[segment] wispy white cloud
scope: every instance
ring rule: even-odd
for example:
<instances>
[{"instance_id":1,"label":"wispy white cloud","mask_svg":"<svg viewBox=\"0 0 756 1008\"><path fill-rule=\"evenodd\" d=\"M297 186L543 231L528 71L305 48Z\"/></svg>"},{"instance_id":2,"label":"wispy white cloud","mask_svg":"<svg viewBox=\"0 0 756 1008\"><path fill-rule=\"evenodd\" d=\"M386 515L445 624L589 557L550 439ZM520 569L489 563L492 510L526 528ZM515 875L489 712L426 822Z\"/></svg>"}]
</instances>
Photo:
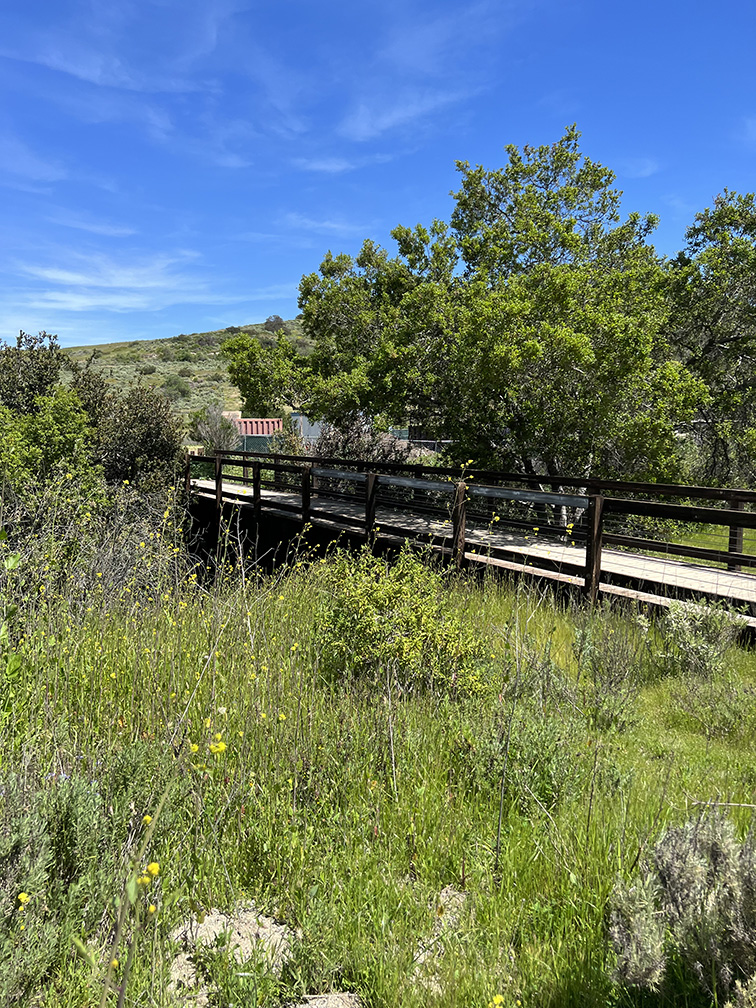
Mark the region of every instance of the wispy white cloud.
<instances>
[{"instance_id":1,"label":"wispy white cloud","mask_svg":"<svg viewBox=\"0 0 756 1008\"><path fill-rule=\"evenodd\" d=\"M378 52L378 58L401 72L417 75L444 77L450 70L454 72L470 53L477 55L486 47L491 45L520 18L525 4L520 0L516 3L505 0L478 0L472 3L461 3L452 10L444 13L414 9L405 3L396 9L396 15L388 38Z\"/></svg>"},{"instance_id":2,"label":"wispy white cloud","mask_svg":"<svg viewBox=\"0 0 756 1008\"><path fill-rule=\"evenodd\" d=\"M438 114L479 94L490 86L488 74L502 37L514 24L524 4L500 0L478 0L441 13L412 4L394 4L386 35L376 45L372 58L362 72L346 111L337 128L340 135L359 143L377 139L387 132L431 122Z\"/></svg>"},{"instance_id":3,"label":"wispy white cloud","mask_svg":"<svg viewBox=\"0 0 756 1008\"><path fill-rule=\"evenodd\" d=\"M55 159L45 157L33 150L17 136L9 132L5 132L0 135L0 174L24 180L31 180L35 182L55 182L66 178L69 174L68 169Z\"/></svg>"},{"instance_id":4,"label":"wispy white cloud","mask_svg":"<svg viewBox=\"0 0 756 1008\"><path fill-rule=\"evenodd\" d=\"M756 116L748 116L750 117L745 117L743 121L741 135L743 140L747 145L756 147Z\"/></svg>"},{"instance_id":5,"label":"wispy white cloud","mask_svg":"<svg viewBox=\"0 0 756 1008\"><path fill-rule=\"evenodd\" d=\"M80 216L61 209L50 214L46 219L51 223L65 227L83 231L93 234L108 237L127 237L137 234L137 230L130 226L117 224L104 220L97 220L89 216Z\"/></svg>"},{"instance_id":6,"label":"wispy white cloud","mask_svg":"<svg viewBox=\"0 0 756 1008\"><path fill-rule=\"evenodd\" d=\"M315 157L311 158L295 158L293 162L294 166L303 170L327 174L339 174L351 171L358 167L358 163L354 161L338 157L326 157L320 158Z\"/></svg>"},{"instance_id":7,"label":"wispy white cloud","mask_svg":"<svg viewBox=\"0 0 756 1008\"><path fill-rule=\"evenodd\" d=\"M301 170L328 175L344 174L365 167L390 162L398 156L398 149L395 148L391 153L379 153L353 158L330 156L297 157L291 162L292 166Z\"/></svg>"},{"instance_id":8,"label":"wispy white cloud","mask_svg":"<svg viewBox=\"0 0 756 1008\"><path fill-rule=\"evenodd\" d=\"M282 222L286 227L293 229L342 235L365 234L370 230L367 225L333 218L317 219L295 212L290 212L283 217Z\"/></svg>"},{"instance_id":9,"label":"wispy white cloud","mask_svg":"<svg viewBox=\"0 0 756 1008\"><path fill-rule=\"evenodd\" d=\"M656 174L660 171L661 166L655 158L638 156L638 157L620 158L617 162L618 173L629 178L646 178Z\"/></svg>"},{"instance_id":10,"label":"wispy white cloud","mask_svg":"<svg viewBox=\"0 0 756 1008\"><path fill-rule=\"evenodd\" d=\"M214 289L207 280L193 265L198 263L200 256L196 251L184 250L170 254L158 253L130 259L118 259L98 253L89 255L61 253L59 262L18 262L14 271L28 282L23 297L24 302L55 312L86 312L97 310L116 312L139 311L153 311L183 303L220 303L229 300L227 293Z\"/></svg>"},{"instance_id":11,"label":"wispy white cloud","mask_svg":"<svg viewBox=\"0 0 756 1008\"><path fill-rule=\"evenodd\" d=\"M349 139L361 142L374 139L386 132L397 127L407 126L440 110L470 97L471 92L466 91L425 90L421 91L408 92L401 96L388 98L383 102L363 101L345 117L339 128L339 132Z\"/></svg>"}]
</instances>

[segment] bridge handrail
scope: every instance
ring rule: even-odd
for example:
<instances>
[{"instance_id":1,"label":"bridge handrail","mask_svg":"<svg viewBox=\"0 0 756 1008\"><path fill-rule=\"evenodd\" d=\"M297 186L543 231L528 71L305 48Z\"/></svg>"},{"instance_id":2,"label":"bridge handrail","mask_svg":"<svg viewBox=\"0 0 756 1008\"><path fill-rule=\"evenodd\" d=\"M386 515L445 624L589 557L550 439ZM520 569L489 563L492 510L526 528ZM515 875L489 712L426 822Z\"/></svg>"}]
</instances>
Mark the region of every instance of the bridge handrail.
<instances>
[{"instance_id":1,"label":"bridge handrail","mask_svg":"<svg viewBox=\"0 0 756 1008\"><path fill-rule=\"evenodd\" d=\"M724 487L614 480L592 477L579 477L559 475L513 473L501 470L467 469L460 467L437 467L408 463L378 462L331 457L303 456L240 451L225 451L220 453L224 459L258 459L276 465L292 462L300 466L309 465L352 467L361 472L425 474L470 480L492 480L521 483L534 487L545 485L578 488L608 496L607 491L681 497L697 499L736 500L746 503L756 503L756 490L739 487ZM212 461L215 456L189 456L190 459Z\"/></svg>"}]
</instances>

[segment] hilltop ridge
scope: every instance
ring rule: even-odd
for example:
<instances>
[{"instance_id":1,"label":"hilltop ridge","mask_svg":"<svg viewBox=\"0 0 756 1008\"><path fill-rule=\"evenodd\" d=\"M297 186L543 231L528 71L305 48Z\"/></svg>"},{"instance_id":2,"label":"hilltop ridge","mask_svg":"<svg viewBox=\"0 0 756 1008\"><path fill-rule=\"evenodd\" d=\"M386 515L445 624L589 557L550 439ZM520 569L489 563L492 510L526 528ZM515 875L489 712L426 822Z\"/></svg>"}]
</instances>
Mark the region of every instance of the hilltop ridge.
<instances>
[{"instance_id":1,"label":"hilltop ridge","mask_svg":"<svg viewBox=\"0 0 756 1008\"><path fill-rule=\"evenodd\" d=\"M241 399L238 391L229 379L226 362L219 350L223 342L238 333L248 333L259 340L263 346L271 344L276 336L267 322L246 325L230 326L217 330L180 335L161 339L125 341L63 348L63 353L69 358L82 364L93 358L92 366L103 373L108 383L122 388L140 384L161 390L173 401L178 412L189 414L211 403L222 402L226 409L241 409ZM283 328L299 351L306 354L311 348L311 344L304 335L299 320L283 321Z\"/></svg>"}]
</instances>

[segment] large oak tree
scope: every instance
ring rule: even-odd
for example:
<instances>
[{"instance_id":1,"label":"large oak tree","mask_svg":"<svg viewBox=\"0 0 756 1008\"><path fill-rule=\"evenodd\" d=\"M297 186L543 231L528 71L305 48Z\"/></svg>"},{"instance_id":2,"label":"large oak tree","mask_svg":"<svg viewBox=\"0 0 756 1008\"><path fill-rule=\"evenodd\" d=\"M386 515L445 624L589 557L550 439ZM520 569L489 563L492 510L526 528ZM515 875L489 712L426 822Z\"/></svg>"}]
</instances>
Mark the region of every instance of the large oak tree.
<instances>
[{"instance_id":1,"label":"large oak tree","mask_svg":"<svg viewBox=\"0 0 756 1008\"><path fill-rule=\"evenodd\" d=\"M270 403L296 402L311 416L340 426L361 415L383 423L420 424L430 436L450 441L450 453L458 459L515 467L522 472L619 475L650 479L678 474L678 432L706 396L705 385L674 358L661 334L668 312L665 269L648 240L656 219L635 214L620 219L620 196L610 170L582 156L574 126L556 143L535 148L507 146L507 165L492 171L458 162L461 181L450 222L434 221L430 227L397 227L392 233L399 250L395 256L367 240L356 257L327 254L318 271L304 277L299 288L303 328L315 344L308 359L294 360L283 337L274 350L248 353L246 369L241 346L229 345L233 373L242 392L262 390Z\"/></svg>"}]
</instances>

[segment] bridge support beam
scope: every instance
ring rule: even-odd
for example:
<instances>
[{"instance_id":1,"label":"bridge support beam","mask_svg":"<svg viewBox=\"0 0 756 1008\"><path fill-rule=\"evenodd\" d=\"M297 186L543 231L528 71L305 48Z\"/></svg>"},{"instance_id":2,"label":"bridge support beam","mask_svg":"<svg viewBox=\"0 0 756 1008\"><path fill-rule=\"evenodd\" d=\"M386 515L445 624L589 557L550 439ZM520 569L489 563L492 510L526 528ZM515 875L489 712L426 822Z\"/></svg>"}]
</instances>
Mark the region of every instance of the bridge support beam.
<instances>
[{"instance_id":1,"label":"bridge support beam","mask_svg":"<svg viewBox=\"0 0 756 1008\"><path fill-rule=\"evenodd\" d=\"M600 495L593 495L589 497L586 513L587 524L586 531L586 556L584 582L584 592L588 600L593 604L597 602L601 573L601 560L603 529L603 508L604 498Z\"/></svg>"},{"instance_id":2,"label":"bridge support beam","mask_svg":"<svg viewBox=\"0 0 756 1008\"><path fill-rule=\"evenodd\" d=\"M452 510L452 553L454 565L459 569L464 565L466 542L466 496L467 486L463 480L456 484L454 500Z\"/></svg>"}]
</instances>

